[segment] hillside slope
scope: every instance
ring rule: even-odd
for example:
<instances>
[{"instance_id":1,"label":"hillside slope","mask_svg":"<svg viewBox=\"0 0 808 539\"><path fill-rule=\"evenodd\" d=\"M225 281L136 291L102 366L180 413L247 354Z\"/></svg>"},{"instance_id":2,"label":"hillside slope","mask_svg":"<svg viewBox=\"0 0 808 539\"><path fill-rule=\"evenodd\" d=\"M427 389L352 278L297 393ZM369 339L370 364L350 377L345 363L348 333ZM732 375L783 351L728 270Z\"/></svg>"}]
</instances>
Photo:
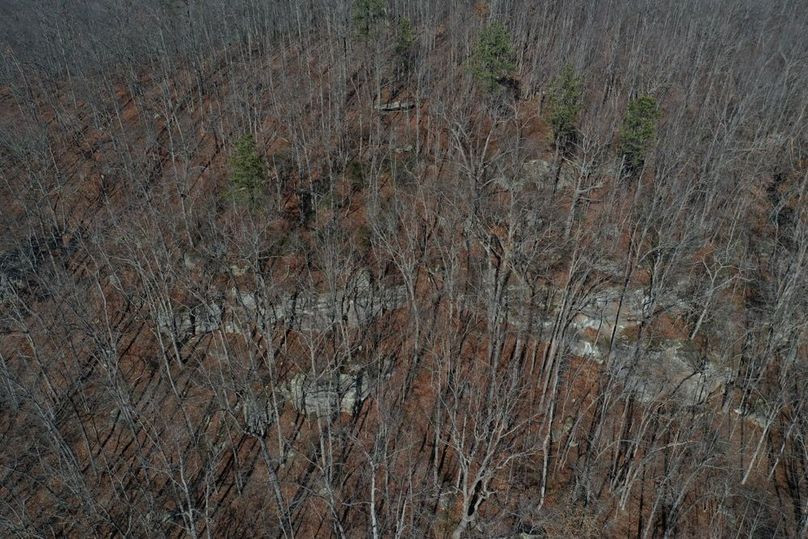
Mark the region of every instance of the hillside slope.
<instances>
[{"instance_id":1,"label":"hillside slope","mask_svg":"<svg viewBox=\"0 0 808 539\"><path fill-rule=\"evenodd\" d=\"M0 532L3 536L552 537L799 537L808 534L808 124L807 14L798 1L688 0L664 7L655 2L385 2L145 1L137 13L118 0L84 0L46 13L32 2L17 0L0 7L0 417Z\"/></svg>"}]
</instances>

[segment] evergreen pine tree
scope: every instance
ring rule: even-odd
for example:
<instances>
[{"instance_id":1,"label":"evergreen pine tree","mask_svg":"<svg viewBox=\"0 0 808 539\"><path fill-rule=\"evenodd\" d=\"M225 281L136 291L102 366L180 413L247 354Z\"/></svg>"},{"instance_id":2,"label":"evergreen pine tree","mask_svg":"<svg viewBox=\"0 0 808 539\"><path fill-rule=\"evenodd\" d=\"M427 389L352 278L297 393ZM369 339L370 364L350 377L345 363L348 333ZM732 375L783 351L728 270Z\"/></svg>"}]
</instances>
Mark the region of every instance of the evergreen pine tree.
<instances>
[{"instance_id":1,"label":"evergreen pine tree","mask_svg":"<svg viewBox=\"0 0 808 539\"><path fill-rule=\"evenodd\" d=\"M469 68L471 72L487 91L492 91L500 80L509 75L516 67L514 55L511 44L511 39L509 33L501 23L495 22L484 29L481 33L478 41L473 50L469 63Z\"/></svg>"},{"instance_id":2,"label":"evergreen pine tree","mask_svg":"<svg viewBox=\"0 0 808 539\"><path fill-rule=\"evenodd\" d=\"M373 34L376 26L384 16L384 12L385 4L384 0L355 0L353 10L353 20L358 34L363 38L368 38Z\"/></svg>"},{"instance_id":3,"label":"evergreen pine tree","mask_svg":"<svg viewBox=\"0 0 808 539\"><path fill-rule=\"evenodd\" d=\"M577 139L577 123L579 114L582 109L583 86L581 78L576 74L571 65L566 65L559 76L555 78L551 85L549 100L549 115L556 145L561 149L566 149Z\"/></svg>"},{"instance_id":4,"label":"evergreen pine tree","mask_svg":"<svg viewBox=\"0 0 808 539\"><path fill-rule=\"evenodd\" d=\"M266 169L264 161L258 153L255 141L252 135L247 134L239 138L235 145L235 151L231 159L231 180L235 196L247 196L252 204L254 203L266 180Z\"/></svg>"},{"instance_id":5,"label":"evergreen pine tree","mask_svg":"<svg viewBox=\"0 0 808 539\"><path fill-rule=\"evenodd\" d=\"M636 173L643 167L646 157L656 138L657 124L661 114L656 99L650 96L641 96L630 101L625 115L620 133L621 154L624 158L625 168L630 173Z\"/></svg>"}]
</instances>

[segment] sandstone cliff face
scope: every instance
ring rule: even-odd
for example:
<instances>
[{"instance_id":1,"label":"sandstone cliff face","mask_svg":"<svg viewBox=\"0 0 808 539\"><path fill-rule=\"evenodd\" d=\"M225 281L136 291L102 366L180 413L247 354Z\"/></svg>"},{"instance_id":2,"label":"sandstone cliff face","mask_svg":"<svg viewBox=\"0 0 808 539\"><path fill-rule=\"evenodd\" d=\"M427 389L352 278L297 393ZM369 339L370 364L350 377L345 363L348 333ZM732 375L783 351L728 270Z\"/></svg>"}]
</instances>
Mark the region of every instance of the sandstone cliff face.
<instances>
[{"instance_id":1,"label":"sandstone cliff face","mask_svg":"<svg viewBox=\"0 0 808 539\"><path fill-rule=\"evenodd\" d=\"M529 306L528 291L522 286L512 285L504 292L517 315L510 319L511 332L519 332L530 328L531 335L540 340L551 338L554 325L561 324L563 330L558 338L565 353L593 361L606 369L642 403L673 397L683 402L695 404L720 391L729 379L730 373L715 356L697 350L693 342L679 337L657 340L652 348L639 349L635 336L643 320L649 299L643 289L629 289L625 293L617 286L603 286L574 311L566 313L567 319L557 320L559 305L552 302L543 317L536 314L537 306ZM407 294L403 286L372 286L366 275L360 274L344 289L312 295L293 295L274 300L262 297L258 291L234 287L212 294L215 299L208 303L176 308L174 316L163 316L158 321L159 330L168 336L173 331L180 341L220 331L235 336L256 327L270 328L278 324L300 331L327 331L336 327L357 328L372 322L382 315L407 306ZM367 385L354 375L339 374L332 380L316 380L301 374L291 383L287 392L295 407L307 414L327 414L337 410L349 412L367 396ZM674 315L682 309L680 300L672 295L666 298L669 313ZM472 305L477 301L476 297L460 297L460 301ZM553 290L545 290L549 296L554 296Z\"/></svg>"},{"instance_id":2,"label":"sandstone cliff face","mask_svg":"<svg viewBox=\"0 0 808 539\"><path fill-rule=\"evenodd\" d=\"M369 393L369 382L362 371L355 374L336 373L325 377L315 377L304 374L298 374L290 381L286 390L288 397L295 408L302 413L325 417L342 412L350 414L357 413L360 406Z\"/></svg>"}]
</instances>

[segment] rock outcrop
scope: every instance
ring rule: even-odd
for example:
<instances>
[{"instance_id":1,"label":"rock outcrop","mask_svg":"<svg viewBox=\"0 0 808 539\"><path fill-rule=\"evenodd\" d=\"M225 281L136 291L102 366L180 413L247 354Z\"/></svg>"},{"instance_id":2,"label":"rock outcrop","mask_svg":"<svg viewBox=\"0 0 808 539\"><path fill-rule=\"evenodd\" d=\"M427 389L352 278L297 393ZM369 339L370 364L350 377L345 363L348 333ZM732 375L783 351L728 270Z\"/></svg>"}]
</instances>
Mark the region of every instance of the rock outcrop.
<instances>
[{"instance_id":1,"label":"rock outcrop","mask_svg":"<svg viewBox=\"0 0 808 539\"><path fill-rule=\"evenodd\" d=\"M689 341L673 339L659 343L651 349L637 350L635 335L649 301L641 289L629 290L620 302L620 288L606 287L595 294L572 314L561 344L566 353L593 361L611 370L616 378L641 401L648 402L661 398L675 397L683 402L698 403L722 387L729 375L719 365L698 353ZM270 299L250 290L231 288L222 299L176 310L173 316L162 316L157 323L164 334L172 332L181 340L210 333L220 329L229 334L238 334L257 328L269 330L278 323L298 331L327 331L341 325L354 328L368 324L386 312L402 307L407 301L403 286L381 287L373 284L367 274L357 274L344 289ZM340 374L326 379L296 378L289 391L296 408L308 414L329 414L336 410L349 411L366 396L366 385L353 375ZM526 329L529 311L536 310L525 301L526 290L514 285L506 292L516 312L509 320L512 325ZM547 339L559 306L552 304L545 320L533 320L530 331L536 338ZM669 304L675 304L675 298L667 298ZM609 343L614 333L615 343ZM475 298L466 298L473 304Z\"/></svg>"},{"instance_id":2,"label":"rock outcrop","mask_svg":"<svg viewBox=\"0 0 808 539\"><path fill-rule=\"evenodd\" d=\"M377 104L374 108L378 111L385 112L393 112L413 109L415 107L414 103L407 101L391 101L393 102L381 103Z\"/></svg>"},{"instance_id":3,"label":"rock outcrop","mask_svg":"<svg viewBox=\"0 0 808 539\"><path fill-rule=\"evenodd\" d=\"M249 290L230 288L224 297L191 307L181 306L174 309L173 315L163 313L157 320L158 329L165 335L175 334L180 340L207 334L220 329L229 334L238 334L256 327L268 329L276 324L283 323L298 331L326 331L340 324L355 328L369 323L384 313L404 305L406 294L404 288L400 286L381 288L371 286L367 278L360 276L353 280L349 287L341 290L316 294L299 294L271 299Z\"/></svg>"},{"instance_id":4,"label":"rock outcrop","mask_svg":"<svg viewBox=\"0 0 808 539\"><path fill-rule=\"evenodd\" d=\"M321 417L329 416L339 412L350 413L355 413L369 394L369 384L361 370L356 374L349 374L339 373L318 377L305 374L299 374L290 381L287 392L288 397L295 409L307 415L315 415Z\"/></svg>"},{"instance_id":5,"label":"rock outcrop","mask_svg":"<svg viewBox=\"0 0 808 539\"><path fill-rule=\"evenodd\" d=\"M192 307L180 307L174 311L173 316L170 312L162 314L157 320L158 328L163 335L169 336L174 335L177 339L181 340L210 333L218 329L222 323L223 309L221 304L216 302L204 304L199 304Z\"/></svg>"}]
</instances>

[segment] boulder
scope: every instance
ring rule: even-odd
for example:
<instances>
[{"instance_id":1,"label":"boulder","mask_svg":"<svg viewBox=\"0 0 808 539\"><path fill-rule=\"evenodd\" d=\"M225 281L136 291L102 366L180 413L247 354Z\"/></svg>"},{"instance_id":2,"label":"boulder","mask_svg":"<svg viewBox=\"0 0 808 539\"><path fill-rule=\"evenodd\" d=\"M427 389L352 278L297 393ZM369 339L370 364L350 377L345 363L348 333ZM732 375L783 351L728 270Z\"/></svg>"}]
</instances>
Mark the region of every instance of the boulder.
<instances>
[{"instance_id":1,"label":"boulder","mask_svg":"<svg viewBox=\"0 0 808 539\"><path fill-rule=\"evenodd\" d=\"M375 108L377 111L386 112L393 112L413 109L415 107L414 103L407 101L391 101L393 102L381 103L377 104Z\"/></svg>"},{"instance_id":2,"label":"boulder","mask_svg":"<svg viewBox=\"0 0 808 539\"><path fill-rule=\"evenodd\" d=\"M252 395L248 395L242 404L242 408L244 417L245 429L248 433L261 437L265 436L269 422L269 411L266 401L258 397Z\"/></svg>"},{"instance_id":3,"label":"boulder","mask_svg":"<svg viewBox=\"0 0 808 539\"><path fill-rule=\"evenodd\" d=\"M288 396L296 410L308 415L315 415L319 417L329 416L340 412L354 413L369 394L369 388L362 371L354 375L340 373L318 377L305 374L298 374L289 382Z\"/></svg>"},{"instance_id":4,"label":"boulder","mask_svg":"<svg viewBox=\"0 0 808 539\"><path fill-rule=\"evenodd\" d=\"M167 336L173 335L180 340L213 332L221 327L223 311L222 306L216 302L208 304L200 304L190 308L180 307L174 311L173 316L169 313L159 313L157 320L158 331Z\"/></svg>"},{"instance_id":5,"label":"boulder","mask_svg":"<svg viewBox=\"0 0 808 539\"><path fill-rule=\"evenodd\" d=\"M591 360L599 364L603 364L603 354L596 344L587 340L582 335L577 335L570 344L569 349L572 355Z\"/></svg>"}]
</instances>

